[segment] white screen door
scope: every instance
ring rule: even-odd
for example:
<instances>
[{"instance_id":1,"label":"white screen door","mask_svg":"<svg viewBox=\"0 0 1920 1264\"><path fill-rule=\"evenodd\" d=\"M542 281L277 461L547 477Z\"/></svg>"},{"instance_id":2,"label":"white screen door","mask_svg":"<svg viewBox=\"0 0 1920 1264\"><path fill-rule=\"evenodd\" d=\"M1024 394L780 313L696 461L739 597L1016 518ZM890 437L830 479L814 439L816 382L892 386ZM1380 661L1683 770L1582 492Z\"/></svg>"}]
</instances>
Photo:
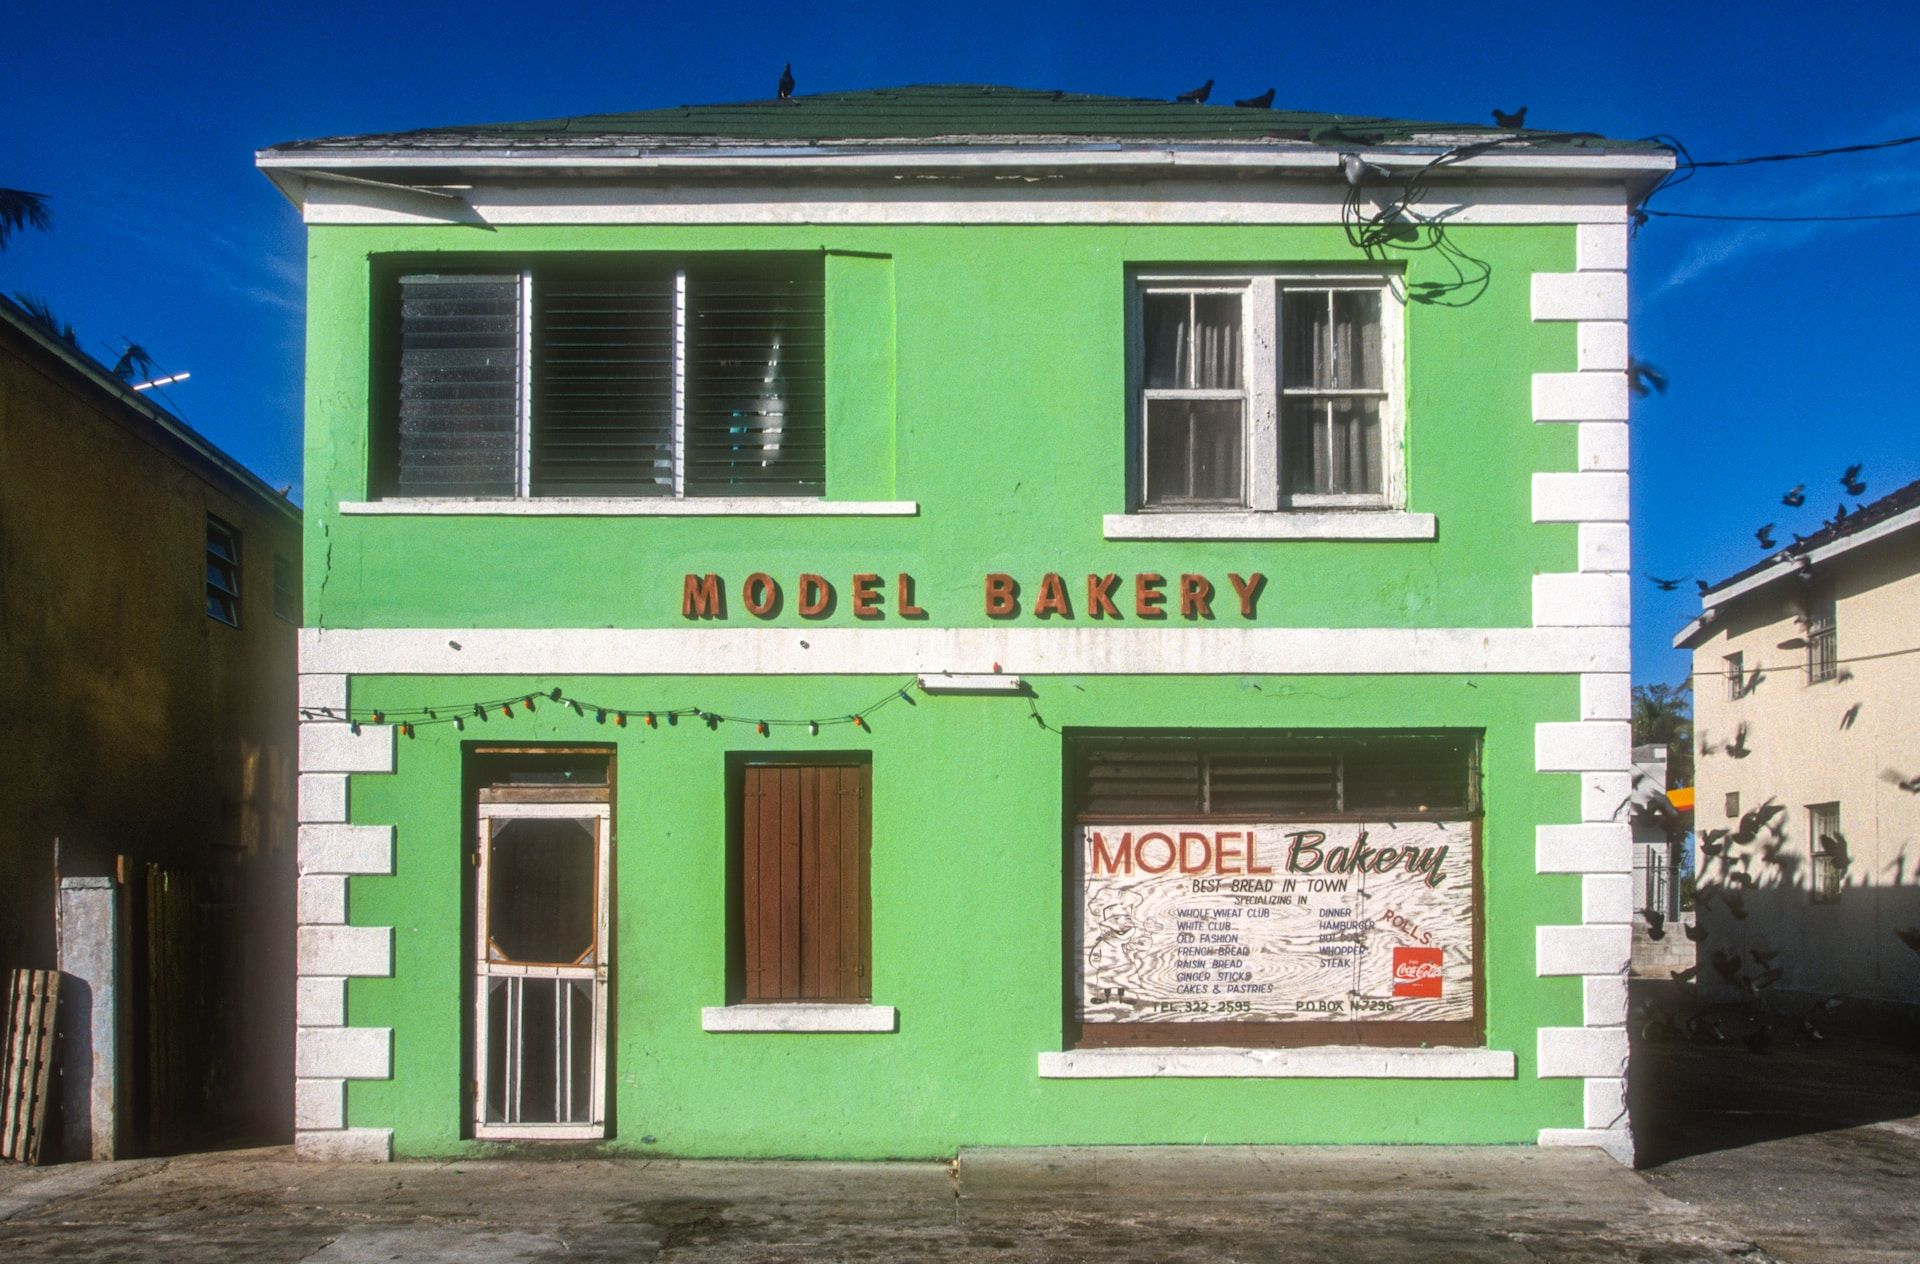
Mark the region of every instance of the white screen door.
<instances>
[{"instance_id":1,"label":"white screen door","mask_svg":"<svg viewBox=\"0 0 1920 1264\"><path fill-rule=\"evenodd\" d=\"M605 1065L610 814L606 804L516 802L480 804L475 958L475 1135L482 1138L589 1139L603 1136Z\"/></svg>"}]
</instances>

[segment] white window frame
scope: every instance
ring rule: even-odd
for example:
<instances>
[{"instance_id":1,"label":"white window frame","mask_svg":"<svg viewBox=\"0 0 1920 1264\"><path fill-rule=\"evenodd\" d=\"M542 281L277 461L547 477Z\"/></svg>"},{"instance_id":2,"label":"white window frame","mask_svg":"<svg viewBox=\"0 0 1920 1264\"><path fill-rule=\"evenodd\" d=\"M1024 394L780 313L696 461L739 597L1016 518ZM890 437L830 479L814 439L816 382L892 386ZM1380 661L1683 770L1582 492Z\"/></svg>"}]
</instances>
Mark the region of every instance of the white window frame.
<instances>
[{"instance_id":1,"label":"white window frame","mask_svg":"<svg viewBox=\"0 0 1920 1264\"><path fill-rule=\"evenodd\" d=\"M1378 270L1297 268L1235 269L1146 269L1129 275L1127 303L1127 424L1131 480L1127 503L1131 514L1255 514L1334 510L1397 511L1405 504L1405 299L1393 273ZM1144 297L1150 293L1196 293L1242 294L1242 389L1222 392L1167 391L1169 397L1245 398L1241 462L1243 482L1241 505L1146 505L1147 471ZM1279 293L1287 288L1369 290L1381 294L1381 390L1283 390L1280 381ZM1285 396L1354 395L1381 400L1381 492L1377 494L1285 494L1282 490L1280 408Z\"/></svg>"},{"instance_id":2,"label":"white window frame","mask_svg":"<svg viewBox=\"0 0 1920 1264\"><path fill-rule=\"evenodd\" d=\"M478 855L474 938L470 946L475 994L470 1038L474 1061L472 1119L475 1138L506 1140L595 1140L605 1136L605 1093L607 1076L608 978L611 812L607 803L482 803L478 807ZM488 946L488 888L492 831L498 821L557 818L594 820L596 855L596 941L593 963L583 966L526 965L490 961ZM499 978L590 979L594 998L593 1047L588 1123L581 1124L522 1124L491 1122L486 1118L488 1073L488 982Z\"/></svg>"},{"instance_id":3,"label":"white window frame","mask_svg":"<svg viewBox=\"0 0 1920 1264\"><path fill-rule=\"evenodd\" d=\"M1841 805L1837 800L1807 805L1807 817L1809 860L1808 868L1810 904L1838 904L1842 900L1846 874L1820 845L1820 836L1824 831L1843 837L1841 826ZM1835 879L1833 893L1825 892L1823 878L1827 872L1833 872Z\"/></svg>"},{"instance_id":4,"label":"white window frame","mask_svg":"<svg viewBox=\"0 0 1920 1264\"><path fill-rule=\"evenodd\" d=\"M1724 656L1726 679L1726 700L1739 700L1745 696L1744 653L1740 650Z\"/></svg>"}]
</instances>

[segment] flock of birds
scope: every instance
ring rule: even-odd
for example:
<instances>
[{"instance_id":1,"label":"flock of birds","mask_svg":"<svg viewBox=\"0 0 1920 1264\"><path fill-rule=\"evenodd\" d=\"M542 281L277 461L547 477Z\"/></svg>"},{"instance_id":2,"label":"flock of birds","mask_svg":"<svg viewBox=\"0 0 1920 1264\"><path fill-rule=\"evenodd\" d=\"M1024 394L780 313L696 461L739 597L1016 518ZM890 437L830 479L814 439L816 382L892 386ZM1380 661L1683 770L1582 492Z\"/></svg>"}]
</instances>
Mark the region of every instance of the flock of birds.
<instances>
[{"instance_id":1,"label":"flock of birds","mask_svg":"<svg viewBox=\"0 0 1920 1264\"><path fill-rule=\"evenodd\" d=\"M1703 829L1697 834L1701 872L1710 864L1718 865L1720 883L1697 888L1695 899L1696 921L1680 927L1686 939L1704 953L1708 934L1703 915L1717 900L1737 923L1748 920L1747 894L1758 885L1752 873L1754 861L1777 868L1790 878L1794 858L1785 855L1784 820L1788 808L1771 798L1742 814L1733 826ZM1651 1000L1635 1004L1631 1017L1635 1035L1644 1040L1680 1039L1718 1044L1730 1041L1724 1016L1704 1007L1673 1008ZM1704 963L1723 981L1752 1001L1780 983L1786 973L1780 949L1750 946L1743 953L1738 947L1714 947ZM1801 1015L1800 1030L1813 1044L1829 1039L1832 1020L1846 1002L1836 994L1814 1004ZM1813 847L1842 875L1853 864L1846 836L1838 830L1818 834ZM1773 1051L1776 1026L1762 1011L1748 1015L1750 1027L1740 1040L1750 1051L1763 1054ZM1737 759L1750 754L1747 725L1741 724L1733 740L1719 747L1702 739L1702 754L1723 750ZM1649 940L1662 941L1668 933L1667 919L1658 909L1640 909ZM1881 776L1906 792L1920 794L1920 776L1909 778L1889 769ZM1702 965L1700 961L1669 973L1674 982L1689 986L1698 980ZM1920 956L1920 926L1895 929L1896 938Z\"/></svg>"},{"instance_id":2,"label":"flock of birds","mask_svg":"<svg viewBox=\"0 0 1920 1264\"><path fill-rule=\"evenodd\" d=\"M1209 102L1216 81L1210 78L1199 86L1177 95L1172 100L1178 104L1204 104ZM1494 109L1492 115L1498 127L1511 130L1524 128L1528 108L1524 105L1511 112ZM1255 109L1271 109L1276 96L1275 89L1270 87L1263 92L1251 97L1235 100L1233 104L1236 108ZM777 100L792 101L796 83L790 61L784 67L776 86ZM1057 98L1065 93L1055 93Z\"/></svg>"},{"instance_id":3,"label":"flock of birds","mask_svg":"<svg viewBox=\"0 0 1920 1264\"><path fill-rule=\"evenodd\" d=\"M1857 499L1865 494L1868 485L1862 477L1863 465L1857 463L1847 466L1838 480L1847 496L1857 498L1852 513L1859 513L1864 507ZM1777 523L1768 521L1754 532L1755 539L1764 550L1771 551L1779 547L1774 535ZM1807 490L1805 483L1794 486L1781 496L1781 505L1790 508L1800 508L1806 504ZM1645 577L1662 592L1672 592L1690 577L1665 578L1649 574ZM1823 529L1841 526L1851 514L1844 499L1837 503L1835 516L1822 522ZM1699 592L1703 597L1711 588L1707 581L1693 578ZM1790 532L1795 543L1803 543L1808 537L1796 532Z\"/></svg>"}]
</instances>

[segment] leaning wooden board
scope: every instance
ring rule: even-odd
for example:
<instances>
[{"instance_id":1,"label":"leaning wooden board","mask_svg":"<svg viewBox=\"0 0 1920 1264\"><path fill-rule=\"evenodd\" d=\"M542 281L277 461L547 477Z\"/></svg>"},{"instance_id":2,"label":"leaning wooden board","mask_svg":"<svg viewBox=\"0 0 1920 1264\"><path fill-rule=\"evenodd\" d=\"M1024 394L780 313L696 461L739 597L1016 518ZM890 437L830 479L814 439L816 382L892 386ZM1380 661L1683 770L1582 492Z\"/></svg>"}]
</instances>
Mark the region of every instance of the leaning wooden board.
<instances>
[{"instance_id":1,"label":"leaning wooden board","mask_svg":"<svg viewBox=\"0 0 1920 1264\"><path fill-rule=\"evenodd\" d=\"M56 971L19 969L11 972L6 1029L4 1076L0 1081L0 1158L36 1164L42 1160L60 981Z\"/></svg>"},{"instance_id":2,"label":"leaning wooden board","mask_svg":"<svg viewBox=\"0 0 1920 1264\"><path fill-rule=\"evenodd\" d=\"M1137 1023L1458 1022L1474 1015L1473 823L1420 821L1395 823L1089 824L1078 828L1079 927L1078 1017L1083 1024Z\"/></svg>"}]
</instances>

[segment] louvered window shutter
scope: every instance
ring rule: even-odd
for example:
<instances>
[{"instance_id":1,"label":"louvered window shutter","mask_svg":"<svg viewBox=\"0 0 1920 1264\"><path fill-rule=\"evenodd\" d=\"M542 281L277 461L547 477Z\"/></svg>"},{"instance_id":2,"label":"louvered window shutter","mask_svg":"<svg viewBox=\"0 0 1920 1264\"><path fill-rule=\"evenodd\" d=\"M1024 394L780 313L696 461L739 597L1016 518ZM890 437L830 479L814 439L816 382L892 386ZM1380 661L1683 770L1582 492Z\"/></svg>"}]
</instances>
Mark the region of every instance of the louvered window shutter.
<instances>
[{"instance_id":1,"label":"louvered window shutter","mask_svg":"<svg viewBox=\"0 0 1920 1264\"><path fill-rule=\"evenodd\" d=\"M520 279L515 276L413 274L401 277L398 428L394 491L401 496L511 496L516 493L519 452L520 328Z\"/></svg>"},{"instance_id":2,"label":"louvered window shutter","mask_svg":"<svg viewBox=\"0 0 1920 1264\"><path fill-rule=\"evenodd\" d=\"M686 494L820 496L825 485L824 358L824 297L822 264L818 258L802 263L705 264L687 270Z\"/></svg>"},{"instance_id":3,"label":"louvered window shutter","mask_svg":"<svg viewBox=\"0 0 1920 1264\"><path fill-rule=\"evenodd\" d=\"M669 269L619 273L550 269L536 271L533 288L534 348L531 493L537 496L637 496L674 494L674 273Z\"/></svg>"}]
</instances>

